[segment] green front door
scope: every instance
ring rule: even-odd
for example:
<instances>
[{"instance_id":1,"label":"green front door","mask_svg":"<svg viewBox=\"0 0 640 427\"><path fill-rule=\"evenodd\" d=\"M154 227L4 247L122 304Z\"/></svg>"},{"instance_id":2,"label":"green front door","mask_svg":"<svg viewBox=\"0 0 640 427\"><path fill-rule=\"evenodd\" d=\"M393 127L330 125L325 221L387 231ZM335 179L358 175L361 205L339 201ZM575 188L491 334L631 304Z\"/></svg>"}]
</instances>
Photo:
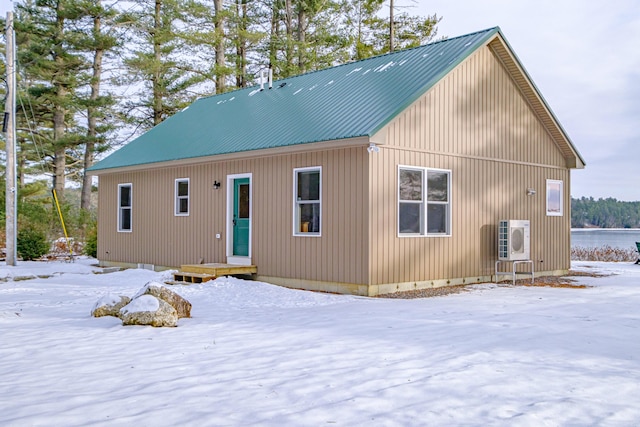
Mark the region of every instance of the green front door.
<instances>
[{"instance_id":1,"label":"green front door","mask_svg":"<svg viewBox=\"0 0 640 427\"><path fill-rule=\"evenodd\" d=\"M250 220L250 182L249 178L242 178L240 179L234 179L234 192L233 215L233 256L249 256Z\"/></svg>"}]
</instances>

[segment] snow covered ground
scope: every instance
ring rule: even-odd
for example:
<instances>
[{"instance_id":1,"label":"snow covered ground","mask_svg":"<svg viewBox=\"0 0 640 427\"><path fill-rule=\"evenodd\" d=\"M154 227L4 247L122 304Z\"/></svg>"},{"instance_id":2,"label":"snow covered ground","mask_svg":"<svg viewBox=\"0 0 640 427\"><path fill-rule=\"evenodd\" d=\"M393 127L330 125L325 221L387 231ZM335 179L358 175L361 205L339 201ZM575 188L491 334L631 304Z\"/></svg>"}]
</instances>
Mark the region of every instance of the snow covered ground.
<instances>
[{"instance_id":1,"label":"snow covered ground","mask_svg":"<svg viewBox=\"0 0 640 427\"><path fill-rule=\"evenodd\" d=\"M92 275L91 259L70 264L22 262L16 267L0 266L0 303L0 426L77 426L81 425L190 426L491 426L640 426L640 265L574 262L573 269L614 274L607 277L580 277L578 282L592 287L585 289L498 286L493 284L474 286L470 292L426 299L402 300L333 295L285 289L262 283L223 278L204 284L172 287L193 303L192 318L180 320L177 328L123 327L117 318L94 318L89 315L94 303L109 291L133 296L148 280L163 281L169 274L138 270Z\"/></svg>"}]
</instances>

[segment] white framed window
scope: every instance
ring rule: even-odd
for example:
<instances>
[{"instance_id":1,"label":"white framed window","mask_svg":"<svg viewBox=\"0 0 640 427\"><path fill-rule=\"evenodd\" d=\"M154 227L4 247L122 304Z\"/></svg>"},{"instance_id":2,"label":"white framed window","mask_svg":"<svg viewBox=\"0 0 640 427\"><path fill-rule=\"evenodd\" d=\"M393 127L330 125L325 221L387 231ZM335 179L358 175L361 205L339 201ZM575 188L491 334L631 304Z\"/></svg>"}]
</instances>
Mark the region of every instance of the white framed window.
<instances>
[{"instance_id":1,"label":"white framed window","mask_svg":"<svg viewBox=\"0 0 640 427\"><path fill-rule=\"evenodd\" d=\"M296 236L321 236L321 211L322 203L321 199L322 191L322 180L321 167L298 168L294 169L294 215L293 234Z\"/></svg>"},{"instance_id":2,"label":"white framed window","mask_svg":"<svg viewBox=\"0 0 640 427\"><path fill-rule=\"evenodd\" d=\"M546 179L546 212L547 216L563 216L563 200L564 196L563 191L563 181L558 180Z\"/></svg>"},{"instance_id":3,"label":"white framed window","mask_svg":"<svg viewBox=\"0 0 640 427\"><path fill-rule=\"evenodd\" d=\"M181 178L175 180L175 216L189 216L189 199L190 185L189 178Z\"/></svg>"},{"instance_id":4,"label":"white framed window","mask_svg":"<svg viewBox=\"0 0 640 427\"><path fill-rule=\"evenodd\" d=\"M118 184L118 232L132 232L132 183Z\"/></svg>"},{"instance_id":5,"label":"white framed window","mask_svg":"<svg viewBox=\"0 0 640 427\"><path fill-rule=\"evenodd\" d=\"M447 170L405 166L398 166L398 235L403 237L410 236L451 236L451 202L450 191L451 171Z\"/></svg>"}]
</instances>

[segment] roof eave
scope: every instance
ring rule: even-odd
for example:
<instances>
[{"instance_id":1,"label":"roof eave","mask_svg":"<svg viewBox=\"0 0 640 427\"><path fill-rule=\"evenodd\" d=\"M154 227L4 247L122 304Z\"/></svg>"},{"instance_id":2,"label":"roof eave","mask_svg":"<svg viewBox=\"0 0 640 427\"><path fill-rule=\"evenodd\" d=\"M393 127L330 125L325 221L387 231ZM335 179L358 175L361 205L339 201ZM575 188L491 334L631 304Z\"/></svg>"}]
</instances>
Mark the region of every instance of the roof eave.
<instances>
[{"instance_id":1,"label":"roof eave","mask_svg":"<svg viewBox=\"0 0 640 427\"><path fill-rule=\"evenodd\" d=\"M166 161L117 167L87 170L87 173L94 176L162 168L227 161L260 157L260 158L316 151L324 151L361 146L366 147L371 141L368 136L355 137L328 141L323 141L279 147L230 153L199 157L195 157Z\"/></svg>"}]
</instances>

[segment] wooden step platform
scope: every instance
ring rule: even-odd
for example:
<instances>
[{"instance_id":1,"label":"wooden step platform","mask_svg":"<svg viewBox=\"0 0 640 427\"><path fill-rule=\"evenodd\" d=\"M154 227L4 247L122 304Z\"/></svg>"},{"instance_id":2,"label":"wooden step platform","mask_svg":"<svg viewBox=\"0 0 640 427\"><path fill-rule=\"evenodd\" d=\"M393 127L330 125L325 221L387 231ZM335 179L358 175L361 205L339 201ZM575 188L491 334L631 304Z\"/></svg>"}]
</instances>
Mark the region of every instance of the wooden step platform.
<instances>
[{"instance_id":1,"label":"wooden step platform","mask_svg":"<svg viewBox=\"0 0 640 427\"><path fill-rule=\"evenodd\" d=\"M236 265L216 263L206 264L182 265L179 271L173 274L175 280L171 283L203 283L221 276L236 275L244 275L249 274L253 275L257 273L257 267L254 265L244 266L246 265Z\"/></svg>"}]
</instances>

